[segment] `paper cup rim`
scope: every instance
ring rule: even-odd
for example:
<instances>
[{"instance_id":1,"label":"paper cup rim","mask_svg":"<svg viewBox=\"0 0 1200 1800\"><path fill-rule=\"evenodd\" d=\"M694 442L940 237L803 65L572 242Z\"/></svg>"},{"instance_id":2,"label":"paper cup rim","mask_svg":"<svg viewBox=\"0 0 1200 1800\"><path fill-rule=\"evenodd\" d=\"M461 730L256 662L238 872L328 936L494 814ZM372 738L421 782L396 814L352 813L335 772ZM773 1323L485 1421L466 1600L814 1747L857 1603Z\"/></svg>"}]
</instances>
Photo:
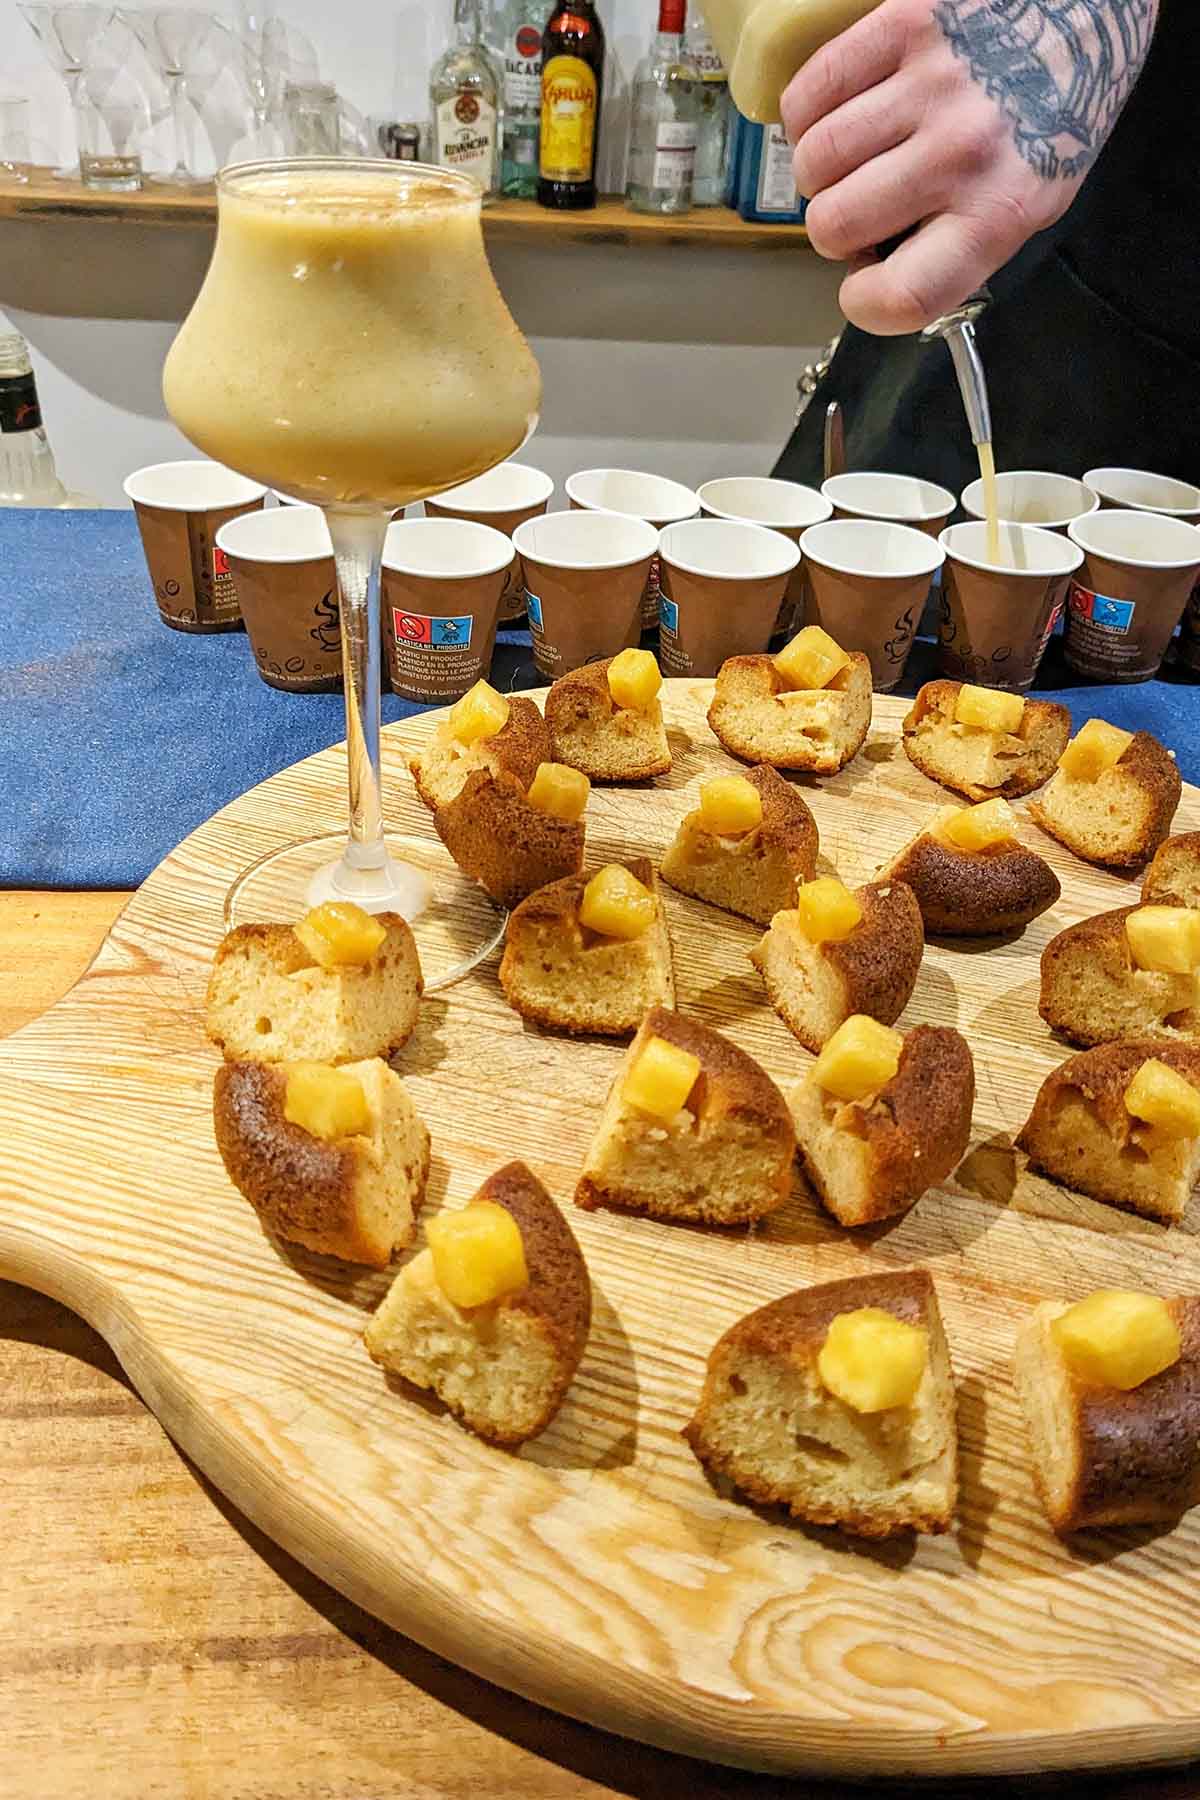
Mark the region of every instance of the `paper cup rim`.
<instances>
[{"instance_id":1,"label":"paper cup rim","mask_svg":"<svg viewBox=\"0 0 1200 1800\"><path fill-rule=\"evenodd\" d=\"M225 506L245 504L267 496L267 485L257 483L213 459L204 458L170 460L144 466L126 476L122 484L122 492L133 504L156 507L161 510L187 512L220 510ZM137 491L135 484L140 484L144 477L157 475L169 470L195 470L200 468L218 470L233 483L241 485L243 491L235 498L202 502L156 497Z\"/></svg>"},{"instance_id":2,"label":"paper cup rim","mask_svg":"<svg viewBox=\"0 0 1200 1800\"><path fill-rule=\"evenodd\" d=\"M1200 528L1186 520L1147 509L1104 509L1075 521L1068 528L1068 536L1084 555L1093 556L1131 568L1171 570L1200 566ZM1089 543L1080 532L1081 528L1094 528L1098 521L1136 521L1144 528L1148 519L1156 518L1174 532L1189 531L1194 539L1194 547L1189 554L1169 557L1150 557L1129 553L1098 543Z\"/></svg>"},{"instance_id":3,"label":"paper cup rim","mask_svg":"<svg viewBox=\"0 0 1200 1800\"><path fill-rule=\"evenodd\" d=\"M700 485L696 490L703 512L714 518L731 522L749 523L776 530L802 530L829 520L833 510L833 503L817 489L781 478L757 476L725 476L714 478ZM789 490L809 498L825 511L816 517L749 518L747 514L732 511L711 501L707 496L708 490L746 482L751 482L773 490Z\"/></svg>"},{"instance_id":4,"label":"paper cup rim","mask_svg":"<svg viewBox=\"0 0 1200 1800\"><path fill-rule=\"evenodd\" d=\"M505 461L477 477L436 494L426 496L427 503L455 512L461 507L462 513L508 513L525 507L548 502L555 492L556 484L552 477L528 465ZM524 498L509 499L504 502L461 498L473 488L482 486L498 474L500 470L516 471L534 478L532 485L537 491L532 491ZM458 498L459 506L451 504Z\"/></svg>"},{"instance_id":5,"label":"paper cup rim","mask_svg":"<svg viewBox=\"0 0 1200 1800\"><path fill-rule=\"evenodd\" d=\"M448 582L479 579L509 569L513 560L513 543L509 537L490 526L459 518L423 519L393 521L387 528L381 567L392 572L425 579ZM474 542L480 550L475 566L456 570L430 566L417 560L420 540L451 535ZM403 546L408 543L412 550L406 556Z\"/></svg>"},{"instance_id":6,"label":"paper cup rim","mask_svg":"<svg viewBox=\"0 0 1200 1800\"><path fill-rule=\"evenodd\" d=\"M853 578L877 580L911 580L927 575L931 578L944 563L945 551L940 541L900 521L880 519L854 518L837 520L832 519L810 527L800 537L800 548L805 560L825 569ZM844 552L841 556L824 548L826 538L834 532L843 537L862 536L864 531L877 531L882 528L903 534L911 552L911 566L901 569L865 569L860 562L852 562Z\"/></svg>"},{"instance_id":7,"label":"paper cup rim","mask_svg":"<svg viewBox=\"0 0 1200 1800\"><path fill-rule=\"evenodd\" d=\"M913 520L930 521L949 515L957 504L953 492L924 477L893 472L873 471L844 471L840 474L828 477L821 484L821 494L832 501L834 506L861 513L861 506L847 499L839 499L836 493L830 491L835 485L851 481L868 482L912 481L940 496L937 502L919 510L880 512L864 515L886 523L911 524Z\"/></svg>"},{"instance_id":8,"label":"paper cup rim","mask_svg":"<svg viewBox=\"0 0 1200 1800\"><path fill-rule=\"evenodd\" d=\"M614 513L618 516L640 518L649 524L661 519L664 524L682 522L695 516L701 506L696 491L673 479L650 471L621 468L598 467L575 471L564 481L564 493L583 510ZM668 504L666 511L657 508L653 514L629 511L610 505L597 505L579 495L574 485L589 476L620 476L639 481L654 482L671 489L686 499Z\"/></svg>"},{"instance_id":9,"label":"paper cup rim","mask_svg":"<svg viewBox=\"0 0 1200 1800\"><path fill-rule=\"evenodd\" d=\"M1081 478L1047 470L1020 469L999 471L996 477L998 485L1006 480L1028 479L1066 481L1083 488L1089 500L1079 511L1068 513L1054 519L1033 521L1005 517L1001 510L1000 525L1025 525L1037 529L1065 529L1074 519L1088 516L1100 508L1101 496ZM962 507L972 515L972 520L985 520L986 516L983 506L983 482L981 477L976 477L963 489L960 499Z\"/></svg>"},{"instance_id":10,"label":"paper cup rim","mask_svg":"<svg viewBox=\"0 0 1200 1800\"><path fill-rule=\"evenodd\" d=\"M661 529L659 551L664 564L697 578L738 582L773 580L794 572L801 560L801 551L797 543L776 530L747 521L709 518L694 518L673 522ZM730 571L701 566L692 556L672 550L673 535L687 531L709 536L713 527L723 532L734 531L754 534L760 540L768 540L767 547L776 551L779 566L763 569Z\"/></svg>"},{"instance_id":11,"label":"paper cup rim","mask_svg":"<svg viewBox=\"0 0 1200 1800\"><path fill-rule=\"evenodd\" d=\"M565 511L545 514L519 524L514 530L511 542L525 563L545 567L583 571L626 568L642 562L649 563L658 549L660 534L657 528L637 515L600 509L585 508L580 512ZM557 529L557 521L569 521L576 525L581 517L620 520L623 526L640 528L650 536L644 540L645 547L636 553L602 557L540 553L529 545L529 538L536 532ZM586 534L590 527L580 527Z\"/></svg>"},{"instance_id":12,"label":"paper cup rim","mask_svg":"<svg viewBox=\"0 0 1200 1800\"><path fill-rule=\"evenodd\" d=\"M1111 499L1121 503L1107 510L1123 510L1159 513L1169 517L1181 517L1183 523L1192 522L1187 516L1200 513L1200 487L1179 478L1162 475L1152 471L1116 465L1108 465L1087 470L1082 478L1100 499ZM1130 476L1169 484L1174 487L1190 489L1196 497L1192 502L1178 506L1161 506L1131 501L1126 497L1106 492L1102 484L1105 478L1113 475Z\"/></svg>"},{"instance_id":13,"label":"paper cup rim","mask_svg":"<svg viewBox=\"0 0 1200 1800\"><path fill-rule=\"evenodd\" d=\"M1033 566L998 565L987 560L986 554L974 555L965 549L956 549L956 534L983 534L980 542L986 552L986 520L971 520L944 528L938 540L945 550L947 559L986 574L1033 579L1064 578L1074 573L1082 564L1083 554L1074 540L1043 527L1003 521L999 529L1006 533L1018 533L1036 540L1032 548L1042 550L1044 561Z\"/></svg>"},{"instance_id":14,"label":"paper cup rim","mask_svg":"<svg viewBox=\"0 0 1200 1800\"><path fill-rule=\"evenodd\" d=\"M247 513L225 523L216 532L214 542L225 554L247 563L284 566L325 561L333 557L333 550L324 516L319 508L277 508ZM269 537L272 532L289 529L310 530L313 522L305 515L316 512L325 536L324 549L282 548L276 551L254 548L255 536ZM249 538L249 545L238 541L243 538Z\"/></svg>"}]
</instances>

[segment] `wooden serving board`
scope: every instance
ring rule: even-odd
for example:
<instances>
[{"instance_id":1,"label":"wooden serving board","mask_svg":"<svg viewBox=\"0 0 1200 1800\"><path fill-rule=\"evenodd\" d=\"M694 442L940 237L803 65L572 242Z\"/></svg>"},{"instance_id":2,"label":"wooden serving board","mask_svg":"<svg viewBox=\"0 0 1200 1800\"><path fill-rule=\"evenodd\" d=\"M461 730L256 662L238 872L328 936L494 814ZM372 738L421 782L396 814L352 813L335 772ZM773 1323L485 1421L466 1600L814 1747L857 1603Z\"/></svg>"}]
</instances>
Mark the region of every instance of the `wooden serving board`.
<instances>
[{"instance_id":1,"label":"wooden serving board","mask_svg":"<svg viewBox=\"0 0 1200 1800\"><path fill-rule=\"evenodd\" d=\"M1037 1019L1038 954L1053 931L1134 895L1134 884L1094 871L1027 827L1064 882L1063 902L1015 942L931 944L905 1020L957 1025L974 1049L979 1087L972 1149L957 1178L896 1223L850 1235L801 1192L757 1231L724 1234L569 1208L595 1283L592 1337L568 1400L547 1433L516 1455L485 1447L432 1406L393 1389L365 1355L360 1330L388 1281L271 1242L225 1176L211 1135L210 1092L216 1057L204 1038L202 1000L227 888L237 872L280 842L340 823L345 761L340 749L297 764L218 813L157 869L124 912L87 976L48 1014L0 1046L0 1271L71 1304L105 1336L163 1426L246 1514L328 1582L420 1642L500 1684L584 1720L679 1751L760 1769L867 1776L993 1772L1175 1760L1200 1754L1200 1642L1194 1600L1200 1512L1168 1533L1105 1532L1062 1545L1043 1522L1008 1369L1015 1326L1038 1296L1073 1298L1102 1285L1200 1292L1195 1216L1172 1231L1071 1196L1021 1171L1010 1145L1044 1076L1065 1054ZM935 1274L958 1379L963 1488L956 1534L872 1548L744 1505L709 1482L681 1440L714 1339L744 1312L799 1285L920 1262ZM429 1207L462 1203L501 1161L524 1157L566 1207L620 1047L555 1039L525 1027L502 1001L493 964L425 1003L420 1026L396 1064L434 1135ZM907 764L897 733L905 702L879 699L869 744L844 774L807 789L828 859L850 883L867 878L945 797ZM811 1061L769 1010L746 954L758 930L667 890L681 1008L734 1036L787 1087ZM597 790L589 811L589 864L639 851L658 858L702 776L730 767L704 722L709 684L669 682L664 693L676 768L651 790ZM385 732L390 817L403 831L433 837L405 771L404 753L431 728L428 717ZM1187 789L1176 828L1200 828L1200 793Z\"/></svg>"}]
</instances>

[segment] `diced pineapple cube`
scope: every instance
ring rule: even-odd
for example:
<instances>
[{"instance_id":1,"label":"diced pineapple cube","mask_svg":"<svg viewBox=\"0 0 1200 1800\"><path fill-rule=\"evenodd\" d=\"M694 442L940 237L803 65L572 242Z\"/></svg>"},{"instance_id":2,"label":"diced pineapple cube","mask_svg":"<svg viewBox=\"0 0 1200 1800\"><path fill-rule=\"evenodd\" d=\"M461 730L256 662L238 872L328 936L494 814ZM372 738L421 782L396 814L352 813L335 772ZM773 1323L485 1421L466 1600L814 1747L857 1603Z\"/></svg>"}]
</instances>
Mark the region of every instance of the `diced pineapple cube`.
<instances>
[{"instance_id":1,"label":"diced pineapple cube","mask_svg":"<svg viewBox=\"0 0 1200 1800\"><path fill-rule=\"evenodd\" d=\"M451 708L449 716L450 732L464 746L495 735L507 724L510 710L508 700L485 680L479 679Z\"/></svg>"},{"instance_id":2,"label":"diced pineapple cube","mask_svg":"<svg viewBox=\"0 0 1200 1800\"><path fill-rule=\"evenodd\" d=\"M673 1119L684 1106L701 1072L701 1063L698 1057L655 1034L648 1039L623 1077L621 1091L623 1100L629 1105L663 1120Z\"/></svg>"},{"instance_id":3,"label":"diced pineapple cube","mask_svg":"<svg viewBox=\"0 0 1200 1800\"><path fill-rule=\"evenodd\" d=\"M811 625L803 628L773 659L774 666L789 688L800 690L824 689L850 662L850 656L819 626Z\"/></svg>"},{"instance_id":4,"label":"diced pineapple cube","mask_svg":"<svg viewBox=\"0 0 1200 1800\"><path fill-rule=\"evenodd\" d=\"M387 937L386 928L375 918L353 902L329 901L314 908L292 928L305 949L321 967L362 966L369 962Z\"/></svg>"},{"instance_id":5,"label":"diced pineapple cube","mask_svg":"<svg viewBox=\"0 0 1200 1800\"><path fill-rule=\"evenodd\" d=\"M1182 1349L1180 1331L1165 1301L1155 1296L1131 1291L1101 1290L1076 1303L1051 1322L1050 1330L1057 1347L1073 1373L1085 1382L1131 1391L1179 1360Z\"/></svg>"},{"instance_id":6,"label":"diced pineapple cube","mask_svg":"<svg viewBox=\"0 0 1200 1800\"><path fill-rule=\"evenodd\" d=\"M940 835L954 847L971 852L978 852L1000 843L1011 842L1017 835L1017 820L1012 808L1006 800L998 797L973 806L947 811L939 825Z\"/></svg>"},{"instance_id":7,"label":"diced pineapple cube","mask_svg":"<svg viewBox=\"0 0 1200 1800\"><path fill-rule=\"evenodd\" d=\"M842 1101L857 1101L877 1092L897 1074L904 1041L901 1034L865 1015L852 1015L834 1032L821 1050L813 1070L813 1078L824 1091Z\"/></svg>"},{"instance_id":8,"label":"diced pineapple cube","mask_svg":"<svg viewBox=\"0 0 1200 1800\"><path fill-rule=\"evenodd\" d=\"M582 817L587 805L590 792L590 780L581 772L569 766L551 762L542 762L538 767L527 794L530 804L543 813L567 823L575 823Z\"/></svg>"},{"instance_id":9,"label":"diced pineapple cube","mask_svg":"<svg viewBox=\"0 0 1200 1800\"><path fill-rule=\"evenodd\" d=\"M1064 751L1059 761L1059 768L1076 779L1093 781L1117 763L1132 741L1133 734L1112 726L1101 719L1095 718L1086 722Z\"/></svg>"},{"instance_id":10,"label":"diced pineapple cube","mask_svg":"<svg viewBox=\"0 0 1200 1800\"><path fill-rule=\"evenodd\" d=\"M457 1307L470 1308L485 1305L528 1285L529 1277L521 1231L509 1211L492 1201L473 1201L460 1212L439 1215L428 1222L426 1235L432 1258L434 1275L443 1294Z\"/></svg>"},{"instance_id":11,"label":"diced pineapple cube","mask_svg":"<svg viewBox=\"0 0 1200 1800\"><path fill-rule=\"evenodd\" d=\"M1002 734L1012 734L1018 731L1023 717L1025 702L1022 695L964 684L957 697L954 716L958 723Z\"/></svg>"},{"instance_id":12,"label":"diced pineapple cube","mask_svg":"<svg viewBox=\"0 0 1200 1800\"><path fill-rule=\"evenodd\" d=\"M910 1405L918 1391L928 1360L928 1332L924 1327L908 1324L881 1308L868 1307L838 1315L832 1322L818 1356L818 1374L827 1390L857 1413L872 1414Z\"/></svg>"},{"instance_id":13,"label":"diced pineapple cube","mask_svg":"<svg viewBox=\"0 0 1200 1800\"><path fill-rule=\"evenodd\" d=\"M1149 1058L1138 1070L1125 1090L1124 1103L1130 1115L1148 1124L1165 1137L1182 1138L1200 1135L1200 1090L1159 1058Z\"/></svg>"},{"instance_id":14,"label":"diced pineapple cube","mask_svg":"<svg viewBox=\"0 0 1200 1800\"><path fill-rule=\"evenodd\" d=\"M604 936L629 940L639 937L654 923L656 911L654 894L623 865L613 864L601 869L586 883L580 907L580 921L584 927Z\"/></svg>"},{"instance_id":15,"label":"diced pineapple cube","mask_svg":"<svg viewBox=\"0 0 1200 1800\"><path fill-rule=\"evenodd\" d=\"M617 707L645 710L657 696L662 685L662 676L656 659L651 651L634 648L626 648L613 658L609 666L607 677L610 696Z\"/></svg>"},{"instance_id":16,"label":"diced pineapple cube","mask_svg":"<svg viewBox=\"0 0 1200 1800\"><path fill-rule=\"evenodd\" d=\"M342 1070L321 1063L302 1062L287 1067L284 1115L289 1122L324 1140L335 1140L369 1132L373 1122L363 1086L356 1077Z\"/></svg>"},{"instance_id":17,"label":"diced pineapple cube","mask_svg":"<svg viewBox=\"0 0 1200 1800\"><path fill-rule=\"evenodd\" d=\"M822 877L799 886L797 893L797 911L802 932L814 944L845 941L861 921L864 913L857 897L836 878Z\"/></svg>"},{"instance_id":18,"label":"diced pineapple cube","mask_svg":"<svg viewBox=\"0 0 1200 1800\"><path fill-rule=\"evenodd\" d=\"M701 784L699 792L701 817L704 826L710 833L723 836L744 835L760 825L763 817L762 801L759 792L746 777L735 775L713 779Z\"/></svg>"},{"instance_id":19,"label":"diced pineapple cube","mask_svg":"<svg viewBox=\"0 0 1200 1800\"><path fill-rule=\"evenodd\" d=\"M1126 932L1133 961L1140 970L1186 975L1191 974L1200 966L1200 913L1186 908L1166 905L1147 905L1134 910L1126 918Z\"/></svg>"}]
</instances>

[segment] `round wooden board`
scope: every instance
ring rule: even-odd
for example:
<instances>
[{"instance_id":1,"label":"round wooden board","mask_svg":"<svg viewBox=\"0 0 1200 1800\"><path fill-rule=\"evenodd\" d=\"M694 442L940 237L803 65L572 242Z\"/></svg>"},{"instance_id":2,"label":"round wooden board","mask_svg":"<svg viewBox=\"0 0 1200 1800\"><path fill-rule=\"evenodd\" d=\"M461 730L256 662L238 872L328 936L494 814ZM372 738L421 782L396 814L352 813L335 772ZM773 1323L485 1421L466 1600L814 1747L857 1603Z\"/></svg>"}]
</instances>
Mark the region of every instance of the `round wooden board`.
<instances>
[{"instance_id":1,"label":"round wooden board","mask_svg":"<svg viewBox=\"0 0 1200 1800\"><path fill-rule=\"evenodd\" d=\"M66 1300L106 1336L151 1409L211 1479L283 1546L358 1603L450 1659L553 1708L668 1748L758 1769L865 1776L1010 1771L1185 1759L1200 1753L1200 1641L1191 1623L1200 1513L1168 1533L1108 1532L1060 1544L1042 1519L1008 1367L1015 1326L1035 1298L1131 1284L1171 1293L1200 1291L1194 1217L1171 1231L1066 1194L1022 1170L1010 1146L1043 1077L1065 1054L1037 1019L1038 954L1053 931L1134 895L1134 885L1089 868L1026 826L1063 881L1063 902L1015 943L931 944L904 1023L956 1024L974 1048L979 1088L972 1150L955 1180L891 1226L849 1235L802 1192L753 1233L719 1234L569 1207L575 1179L621 1048L528 1030L502 1001L493 964L427 1004L398 1067L434 1135L429 1207L462 1203L501 1161L523 1157L567 1208L590 1265L596 1302L590 1343L566 1405L545 1435L513 1456L482 1445L437 1410L391 1388L364 1353L360 1329L388 1282L270 1242L224 1175L212 1137L209 1096L216 1057L204 1037L202 1001L229 880L277 843L340 823L345 759L337 749L280 774L215 816L162 863L128 907L87 976L52 1012L0 1046L0 1272ZM873 1548L745 1506L711 1485L681 1440L713 1341L739 1315L800 1285L918 1262L936 1281L958 1378L963 1495L955 1534ZM904 701L878 699L870 742L847 771L808 790L827 858L850 883L871 875L945 797L909 766L897 739ZM810 1061L768 1008L746 955L757 929L666 890L681 1008L732 1035L787 1088ZM710 685L672 682L664 689L676 768L652 790L597 790L589 811L589 863L665 847L701 776L729 766L704 722ZM431 728L428 717L385 732L390 818L402 830L433 836L406 773L405 752ZM1200 793L1187 789L1176 826L1200 828Z\"/></svg>"}]
</instances>

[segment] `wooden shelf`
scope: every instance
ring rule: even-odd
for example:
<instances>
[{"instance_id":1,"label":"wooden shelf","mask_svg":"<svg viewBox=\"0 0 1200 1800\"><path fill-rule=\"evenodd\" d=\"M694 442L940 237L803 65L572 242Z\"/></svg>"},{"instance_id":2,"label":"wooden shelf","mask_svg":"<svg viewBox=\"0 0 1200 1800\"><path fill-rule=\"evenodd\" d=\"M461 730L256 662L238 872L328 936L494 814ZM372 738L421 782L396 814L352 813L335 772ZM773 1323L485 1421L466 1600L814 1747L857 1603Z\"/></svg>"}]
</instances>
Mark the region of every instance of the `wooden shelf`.
<instances>
[{"instance_id":1,"label":"wooden shelf","mask_svg":"<svg viewBox=\"0 0 1200 1800\"><path fill-rule=\"evenodd\" d=\"M605 196L593 210L575 213L548 211L529 201L503 200L485 209L485 232L490 242L532 244L555 242L600 245L707 246L739 250L778 251L808 244L804 226L749 223L727 208L703 208L676 219L633 213L618 196ZM190 189L155 183L135 193L105 193L54 176L50 170L36 169L28 183L0 181L0 219L89 220L97 223L205 227L215 222L215 194L211 183Z\"/></svg>"}]
</instances>

